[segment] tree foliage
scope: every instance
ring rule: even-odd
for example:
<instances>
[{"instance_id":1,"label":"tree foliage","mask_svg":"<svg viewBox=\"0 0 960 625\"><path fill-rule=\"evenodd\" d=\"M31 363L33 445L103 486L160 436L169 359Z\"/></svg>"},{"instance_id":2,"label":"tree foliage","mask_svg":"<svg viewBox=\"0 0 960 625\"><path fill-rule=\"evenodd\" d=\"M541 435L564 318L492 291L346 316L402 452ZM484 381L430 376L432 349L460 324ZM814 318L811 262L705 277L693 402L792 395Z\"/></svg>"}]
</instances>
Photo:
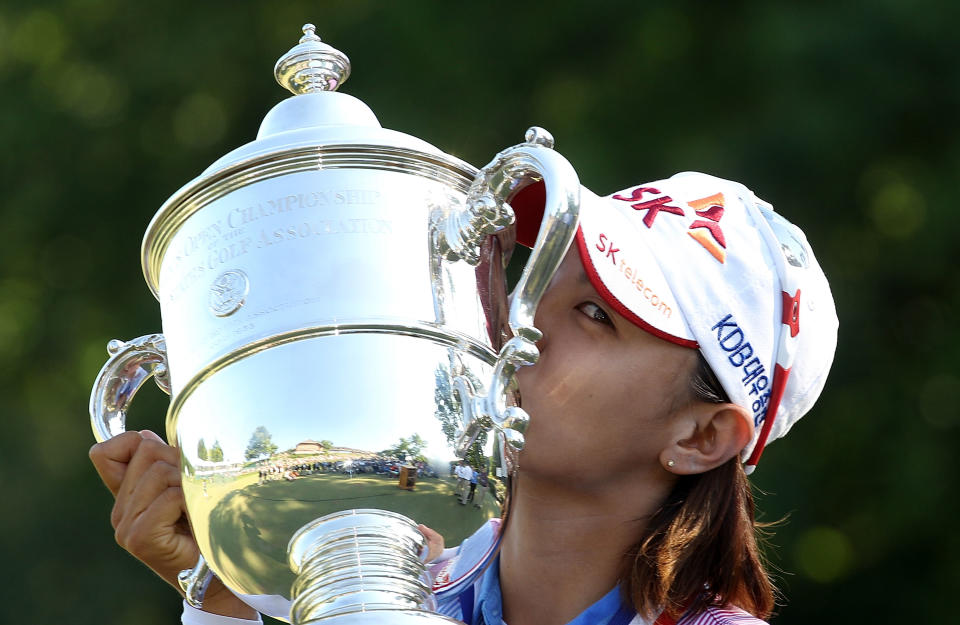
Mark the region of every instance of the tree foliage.
<instances>
[{"instance_id":1,"label":"tree foliage","mask_svg":"<svg viewBox=\"0 0 960 625\"><path fill-rule=\"evenodd\" d=\"M272 442L272 436L265 426L258 426L254 431L245 450L245 459L251 460L269 456L277 452L278 446ZM221 452L221 460L222 458L222 450Z\"/></svg>"},{"instance_id":2,"label":"tree foliage","mask_svg":"<svg viewBox=\"0 0 960 625\"><path fill-rule=\"evenodd\" d=\"M427 447L427 442L420 435L416 433L407 438L401 437L397 444L380 452L384 455L410 461L415 461L426 462L426 458L421 452Z\"/></svg>"},{"instance_id":3,"label":"tree foliage","mask_svg":"<svg viewBox=\"0 0 960 625\"><path fill-rule=\"evenodd\" d=\"M435 387L434 391L435 407L435 416L440 422L449 450L456 450L458 439L463 427L462 399L454 389L449 366L439 365L435 372ZM483 452L488 439L487 431L480 431L465 457L473 466L477 467L488 464ZM457 375L466 375L475 390L485 388L476 377L465 371L461 371Z\"/></svg>"},{"instance_id":4,"label":"tree foliage","mask_svg":"<svg viewBox=\"0 0 960 625\"><path fill-rule=\"evenodd\" d=\"M488 467L489 463L489 459L484 453L483 445L487 436L485 432L479 436L477 441L469 447L464 458L473 468ZM482 437L483 442L480 441Z\"/></svg>"},{"instance_id":5,"label":"tree foliage","mask_svg":"<svg viewBox=\"0 0 960 625\"><path fill-rule=\"evenodd\" d=\"M219 441L215 441L215 442L210 451L209 456L209 460L212 462L223 462L224 458L224 454L221 446Z\"/></svg>"}]
</instances>

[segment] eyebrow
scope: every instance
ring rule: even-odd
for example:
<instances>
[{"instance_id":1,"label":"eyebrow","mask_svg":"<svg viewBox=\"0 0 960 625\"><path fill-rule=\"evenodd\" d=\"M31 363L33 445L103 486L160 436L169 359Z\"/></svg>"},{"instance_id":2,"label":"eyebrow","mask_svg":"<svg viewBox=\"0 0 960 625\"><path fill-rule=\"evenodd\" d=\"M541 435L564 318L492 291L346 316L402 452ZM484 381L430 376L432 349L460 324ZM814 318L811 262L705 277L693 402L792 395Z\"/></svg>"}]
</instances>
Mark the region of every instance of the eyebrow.
<instances>
[{"instance_id":1,"label":"eyebrow","mask_svg":"<svg viewBox=\"0 0 960 625\"><path fill-rule=\"evenodd\" d=\"M593 283L590 280L585 268L581 266L581 270L578 276L578 284L582 286L587 285L593 287Z\"/></svg>"}]
</instances>

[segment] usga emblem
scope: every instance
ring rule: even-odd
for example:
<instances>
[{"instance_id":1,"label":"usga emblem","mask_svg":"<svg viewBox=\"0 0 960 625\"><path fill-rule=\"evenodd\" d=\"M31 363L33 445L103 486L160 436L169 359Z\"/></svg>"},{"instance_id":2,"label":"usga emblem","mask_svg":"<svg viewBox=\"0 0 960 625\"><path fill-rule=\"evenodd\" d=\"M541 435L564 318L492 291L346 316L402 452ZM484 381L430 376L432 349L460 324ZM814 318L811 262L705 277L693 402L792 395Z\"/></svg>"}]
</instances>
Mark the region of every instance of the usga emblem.
<instances>
[{"instance_id":1,"label":"usga emblem","mask_svg":"<svg viewBox=\"0 0 960 625\"><path fill-rule=\"evenodd\" d=\"M236 269L222 272L212 283L210 289L209 303L210 309L216 316L223 317L231 315L243 306L249 290L249 279L243 271Z\"/></svg>"}]
</instances>

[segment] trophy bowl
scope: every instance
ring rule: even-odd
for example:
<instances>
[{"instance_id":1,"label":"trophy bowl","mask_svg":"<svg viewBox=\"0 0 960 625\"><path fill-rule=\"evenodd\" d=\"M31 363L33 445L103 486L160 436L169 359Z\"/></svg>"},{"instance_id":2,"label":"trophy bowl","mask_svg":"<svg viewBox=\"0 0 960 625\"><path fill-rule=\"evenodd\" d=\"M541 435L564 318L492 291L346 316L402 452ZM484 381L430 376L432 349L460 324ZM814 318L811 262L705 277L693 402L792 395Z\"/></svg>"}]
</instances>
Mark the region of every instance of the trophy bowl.
<instances>
[{"instance_id":1,"label":"trophy bowl","mask_svg":"<svg viewBox=\"0 0 960 625\"><path fill-rule=\"evenodd\" d=\"M127 408L137 390L150 376L171 395L166 438L180 450L183 493L203 561L186 578L188 601L200 602L208 569L259 611L300 624L336 617L342 620L449 620L432 613L431 586L424 573L425 540L416 524L428 525L454 546L500 510L497 497L481 488L469 504L452 471L459 454L478 469L506 474L510 450L520 448L527 417L515 403L513 375L516 368L536 362L539 333L532 324L536 305L575 234L580 185L571 166L554 151L547 132L531 128L525 142L503 151L480 171L418 139L382 127L359 99L334 91L350 74L347 57L320 41L308 24L299 43L276 63L276 79L295 94L268 112L256 140L226 155L177 192L157 211L143 239L142 262L146 282L161 306L163 333L108 345L111 356L95 382L89 407L95 435L99 441L124 431ZM515 240L510 199L520 188L541 180L547 189L545 212L538 240L511 300L507 297L504 270Z\"/></svg>"}]
</instances>

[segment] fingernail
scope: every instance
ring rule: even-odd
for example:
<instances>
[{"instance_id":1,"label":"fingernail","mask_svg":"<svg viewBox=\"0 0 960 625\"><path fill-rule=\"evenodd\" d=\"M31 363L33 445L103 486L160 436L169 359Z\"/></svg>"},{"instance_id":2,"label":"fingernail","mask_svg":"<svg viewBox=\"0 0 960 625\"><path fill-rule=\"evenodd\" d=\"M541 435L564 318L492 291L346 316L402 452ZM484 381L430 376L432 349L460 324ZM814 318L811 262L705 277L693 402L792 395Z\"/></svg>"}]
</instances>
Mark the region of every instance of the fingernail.
<instances>
[{"instance_id":1,"label":"fingernail","mask_svg":"<svg viewBox=\"0 0 960 625\"><path fill-rule=\"evenodd\" d=\"M152 431L147 429L146 429L139 432L143 438L150 438L159 442L163 442L162 438Z\"/></svg>"}]
</instances>

